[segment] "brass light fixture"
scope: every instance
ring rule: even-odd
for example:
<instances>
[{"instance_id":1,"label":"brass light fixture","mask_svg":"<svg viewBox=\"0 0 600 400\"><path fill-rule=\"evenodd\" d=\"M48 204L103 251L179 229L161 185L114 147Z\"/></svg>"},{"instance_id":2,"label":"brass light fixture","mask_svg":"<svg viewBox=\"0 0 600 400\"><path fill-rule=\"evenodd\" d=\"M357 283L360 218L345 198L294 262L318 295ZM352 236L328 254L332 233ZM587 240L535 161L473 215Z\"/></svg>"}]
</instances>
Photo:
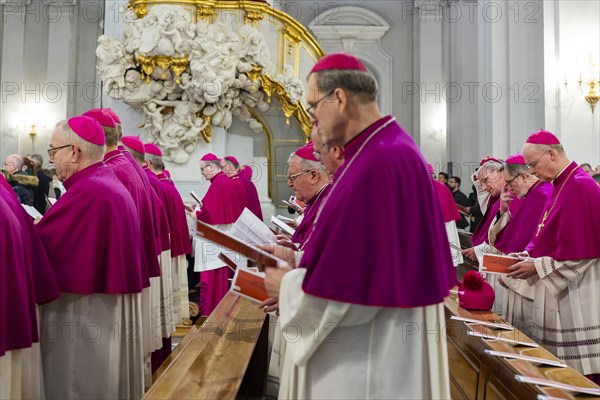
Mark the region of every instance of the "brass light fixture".
<instances>
[{"instance_id":1,"label":"brass light fixture","mask_svg":"<svg viewBox=\"0 0 600 400\"><path fill-rule=\"evenodd\" d=\"M578 81L579 91L584 94L584 97L590 106L593 114L597 104L600 100L600 96L598 90L600 87L600 80L597 74L596 75L597 63L593 61L591 55L589 64L590 72L589 78L584 79L582 74L580 73L579 79ZM564 85L566 90L568 88L568 82L565 77ZM583 87L587 87L587 92L586 94Z\"/></svg>"}]
</instances>

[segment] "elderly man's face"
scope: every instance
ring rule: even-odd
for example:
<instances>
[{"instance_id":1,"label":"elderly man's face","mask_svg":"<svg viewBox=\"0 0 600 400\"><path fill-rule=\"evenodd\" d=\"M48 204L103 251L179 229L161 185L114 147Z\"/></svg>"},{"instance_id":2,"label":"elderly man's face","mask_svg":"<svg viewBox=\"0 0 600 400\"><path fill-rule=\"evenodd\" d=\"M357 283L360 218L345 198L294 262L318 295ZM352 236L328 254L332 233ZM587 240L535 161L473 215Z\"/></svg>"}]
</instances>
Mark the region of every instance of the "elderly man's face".
<instances>
[{"instance_id":1,"label":"elderly man's face","mask_svg":"<svg viewBox=\"0 0 600 400\"><path fill-rule=\"evenodd\" d=\"M57 175L59 180L64 182L74 174L78 169L78 164L74 158L74 150L72 144L66 142L65 134L61 128L56 128L51 139L48 151L49 157L49 161L55 165Z\"/></svg>"},{"instance_id":2,"label":"elderly man's face","mask_svg":"<svg viewBox=\"0 0 600 400\"><path fill-rule=\"evenodd\" d=\"M324 145L321 144L324 139L321 133L321 129L314 128L311 137L313 144L316 158L319 160L324 167L328 175L331 176L335 174L341 163L338 157L340 157L339 152L341 151L339 147L335 146L331 146L326 144Z\"/></svg>"},{"instance_id":3,"label":"elderly man's face","mask_svg":"<svg viewBox=\"0 0 600 400\"><path fill-rule=\"evenodd\" d=\"M506 183L506 186L511 193L518 198L522 198L526 196L529 190L526 184L527 175L523 171L515 176L511 176L505 168L502 173L504 179Z\"/></svg>"},{"instance_id":4,"label":"elderly man's face","mask_svg":"<svg viewBox=\"0 0 600 400\"><path fill-rule=\"evenodd\" d=\"M219 171L219 169L214 163L201 161L200 163L200 167L201 173L206 180L208 181L212 179Z\"/></svg>"},{"instance_id":5,"label":"elderly man's face","mask_svg":"<svg viewBox=\"0 0 600 400\"><path fill-rule=\"evenodd\" d=\"M17 163L9 156L8 155L2 165L2 168L11 174L17 172L18 168Z\"/></svg>"},{"instance_id":6,"label":"elderly man's face","mask_svg":"<svg viewBox=\"0 0 600 400\"><path fill-rule=\"evenodd\" d=\"M319 90L317 86L314 74L310 74L308 81L307 103L309 104L308 111L311 118L311 122L317 123L322 130L324 143L343 143L344 129L342 123L342 119L336 107L337 103L334 99L334 93L324 93Z\"/></svg>"},{"instance_id":7,"label":"elderly man's face","mask_svg":"<svg viewBox=\"0 0 600 400\"><path fill-rule=\"evenodd\" d=\"M478 172L478 178L481 182L481 190L486 191L491 195L495 197L500 195L502 191L505 186L505 182L504 178L502 174L499 170L495 168L489 169L483 169Z\"/></svg>"},{"instance_id":8,"label":"elderly man's face","mask_svg":"<svg viewBox=\"0 0 600 400\"><path fill-rule=\"evenodd\" d=\"M529 173L534 175L539 178L543 182L548 182L554 179L555 177L553 169L553 164L550 155L551 149L541 150L532 144L526 144L523 148L523 156L529 168Z\"/></svg>"},{"instance_id":9,"label":"elderly man's face","mask_svg":"<svg viewBox=\"0 0 600 400\"><path fill-rule=\"evenodd\" d=\"M288 187L292 188L297 199L305 203L312 199L318 189L313 184L313 174L317 172L310 170L302 170L301 165L301 160L298 156L294 156L290 161L287 172L288 181L287 179Z\"/></svg>"},{"instance_id":10,"label":"elderly man's face","mask_svg":"<svg viewBox=\"0 0 600 400\"><path fill-rule=\"evenodd\" d=\"M231 177L235 176L238 172L238 171L235 167L235 166L232 162L225 159L224 158L221 162L221 168L224 173L229 177Z\"/></svg>"}]
</instances>

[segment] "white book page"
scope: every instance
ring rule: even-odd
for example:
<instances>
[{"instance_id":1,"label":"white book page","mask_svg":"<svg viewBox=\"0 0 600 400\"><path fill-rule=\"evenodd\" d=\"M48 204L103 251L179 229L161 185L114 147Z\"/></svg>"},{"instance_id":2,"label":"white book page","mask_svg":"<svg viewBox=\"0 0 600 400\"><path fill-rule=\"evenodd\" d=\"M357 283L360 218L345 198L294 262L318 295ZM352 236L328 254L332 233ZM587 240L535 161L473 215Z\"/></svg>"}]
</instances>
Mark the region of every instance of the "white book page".
<instances>
[{"instance_id":1,"label":"white book page","mask_svg":"<svg viewBox=\"0 0 600 400\"><path fill-rule=\"evenodd\" d=\"M273 216L271 218L271 222L284 231L288 234L293 235L294 235L295 231L295 230L281 220Z\"/></svg>"},{"instance_id":2,"label":"white book page","mask_svg":"<svg viewBox=\"0 0 600 400\"><path fill-rule=\"evenodd\" d=\"M250 245L255 245L259 244L261 245L269 243L276 243L277 239L271 230L257 217L246 207L231 229L230 234L236 238Z\"/></svg>"},{"instance_id":3,"label":"white book page","mask_svg":"<svg viewBox=\"0 0 600 400\"><path fill-rule=\"evenodd\" d=\"M558 361L536 357L528 356L520 354L490 350L485 350L485 353L489 354L493 356L523 360L539 364L547 365L557 367L561 367L565 368L568 366Z\"/></svg>"},{"instance_id":4,"label":"white book page","mask_svg":"<svg viewBox=\"0 0 600 400\"><path fill-rule=\"evenodd\" d=\"M557 388L574 392L582 393L600 397L600 388L584 387L576 386L563 383L546 379L523 376L524 375L516 375L515 378L518 382L533 384L544 386L554 387Z\"/></svg>"},{"instance_id":5,"label":"white book page","mask_svg":"<svg viewBox=\"0 0 600 400\"><path fill-rule=\"evenodd\" d=\"M42 214L39 213L34 207L23 204L22 205L22 206L25 210L33 219L42 218Z\"/></svg>"}]
</instances>

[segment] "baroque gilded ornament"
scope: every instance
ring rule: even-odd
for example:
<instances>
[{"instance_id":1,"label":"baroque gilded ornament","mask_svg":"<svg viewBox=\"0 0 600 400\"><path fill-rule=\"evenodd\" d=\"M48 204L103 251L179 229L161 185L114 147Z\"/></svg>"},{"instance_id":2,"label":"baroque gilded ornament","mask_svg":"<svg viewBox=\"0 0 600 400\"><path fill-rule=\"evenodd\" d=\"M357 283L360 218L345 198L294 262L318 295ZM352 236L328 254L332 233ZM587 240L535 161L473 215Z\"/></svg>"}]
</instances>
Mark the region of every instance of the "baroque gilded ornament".
<instances>
[{"instance_id":1,"label":"baroque gilded ornament","mask_svg":"<svg viewBox=\"0 0 600 400\"><path fill-rule=\"evenodd\" d=\"M205 4L195 19L194 14L180 5L158 4L147 7L144 3L125 10L127 25L121 40L103 35L99 38L96 53L98 57L98 72L110 97L121 100L145 116L144 128L148 138L162 148L165 159L177 163L185 163L201 139L210 143L212 133L211 126L230 128L234 116L246 124L255 132L262 132L263 126L252 115L251 111L264 113L269 109L272 96L277 95L281 102L284 113L288 120L296 111L299 121L309 118L300 102L304 94L304 84L294 75L292 66L285 65L281 74L275 74L275 66L263 34L254 27L246 24L238 28L219 22L209 23L212 8ZM246 11L246 23L254 23L260 20L260 15Z\"/></svg>"}]
</instances>

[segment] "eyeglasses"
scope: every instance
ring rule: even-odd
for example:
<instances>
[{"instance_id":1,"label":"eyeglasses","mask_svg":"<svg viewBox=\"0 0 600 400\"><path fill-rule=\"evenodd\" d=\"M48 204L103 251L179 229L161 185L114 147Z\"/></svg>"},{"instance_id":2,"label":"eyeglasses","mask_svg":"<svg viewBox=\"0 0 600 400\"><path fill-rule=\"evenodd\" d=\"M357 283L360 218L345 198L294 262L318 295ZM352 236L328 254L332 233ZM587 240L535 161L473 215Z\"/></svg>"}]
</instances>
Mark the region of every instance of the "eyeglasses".
<instances>
[{"instance_id":1,"label":"eyeglasses","mask_svg":"<svg viewBox=\"0 0 600 400\"><path fill-rule=\"evenodd\" d=\"M48 149L47 152L49 157L52 158L55 156L55 155L59 150L73 146L72 144L68 144L68 145L61 146L53 148Z\"/></svg>"},{"instance_id":2,"label":"eyeglasses","mask_svg":"<svg viewBox=\"0 0 600 400\"><path fill-rule=\"evenodd\" d=\"M500 174L502 170L498 170L497 169L493 170L489 173L481 180L482 184L487 184L488 180L488 178L491 174L495 172L499 174Z\"/></svg>"},{"instance_id":3,"label":"eyeglasses","mask_svg":"<svg viewBox=\"0 0 600 400\"><path fill-rule=\"evenodd\" d=\"M291 183L295 182L296 179L302 175L305 174L312 172L312 170L307 170L291 175L287 175L287 180L293 182Z\"/></svg>"},{"instance_id":4,"label":"eyeglasses","mask_svg":"<svg viewBox=\"0 0 600 400\"><path fill-rule=\"evenodd\" d=\"M527 168L531 170L531 169L535 168L541 159L545 154L549 152L549 150L547 150L541 154L537 159L535 162L527 164Z\"/></svg>"},{"instance_id":5,"label":"eyeglasses","mask_svg":"<svg viewBox=\"0 0 600 400\"><path fill-rule=\"evenodd\" d=\"M321 101L330 96L334 93L335 89L331 91L326 95L317 100L314 104L310 105L309 106L306 110L308 114L309 114L311 118L316 119L315 114L317 107Z\"/></svg>"},{"instance_id":6,"label":"eyeglasses","mask_svg":"<svg viewBox=\"0 0 600 400\"><path fill-rule=\"evenodd\" d=\"M318 150L313 151L313 155L316 159L320 161L323 153L326 152L327 154L329 145L327 144L323 144L325 145L322 145L321 149L317 151Z\"/></svg>"},{"instance_id":7,"label":"eyeglasses","mask_svg":"<svg viewBox=\"0 0 600 400\"><path fill-rule=\"evenodd\" d=\"M509 180L506 180L505 183L510 186L517 178L521 176L520 172L519 174L516 175L516 176Z\"/></svg>"}]
</instances>

